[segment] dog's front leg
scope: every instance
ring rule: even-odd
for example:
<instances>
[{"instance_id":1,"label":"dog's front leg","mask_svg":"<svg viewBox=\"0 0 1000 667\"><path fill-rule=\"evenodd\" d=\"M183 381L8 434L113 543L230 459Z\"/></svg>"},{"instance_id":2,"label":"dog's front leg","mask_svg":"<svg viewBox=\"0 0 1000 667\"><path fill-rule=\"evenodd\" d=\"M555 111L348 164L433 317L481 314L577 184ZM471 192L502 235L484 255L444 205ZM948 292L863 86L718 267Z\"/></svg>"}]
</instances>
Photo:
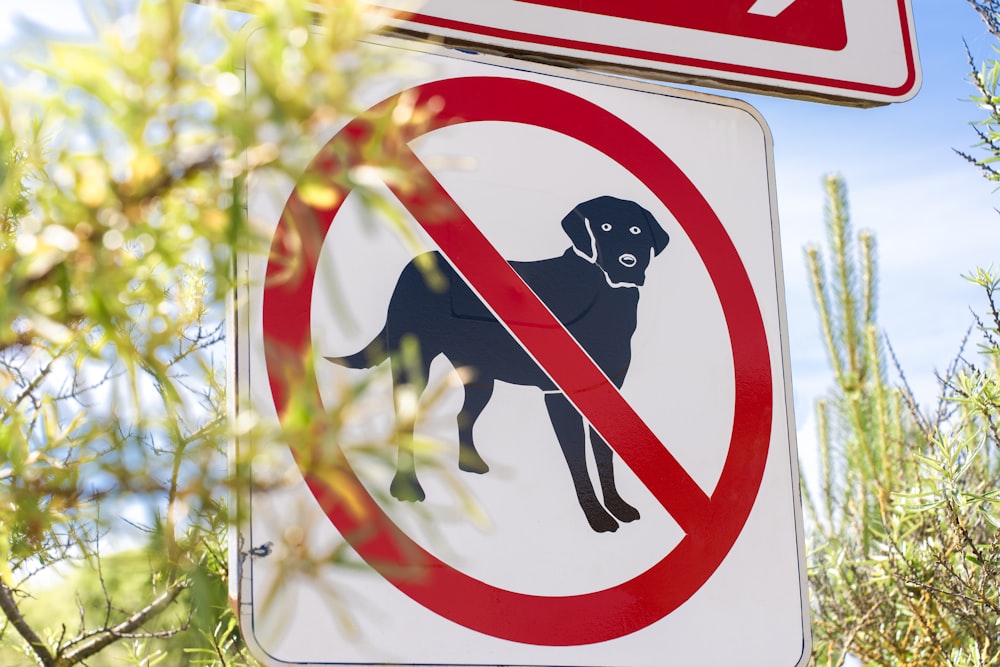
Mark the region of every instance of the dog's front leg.
<instances>
[{"instance_id":1,"label":"dog's front leg","mask_svg":"<svg viewBox=\"0 0 1000 667\"><path fill-rule=\"evenodd\" d=\"M586 459L586 443L584 421L574 406L561 394L546 394L545 401L552 424L570 471L579 502L593 530L599 532L611 532L617 530L619 524L604 508L597 497L587 470Z\"/></svg>"},{"instance_id":2,"label":"dog's front leg","mask_svg":"<svg viewBox=\"0 0 1000 667\"><path fill-rule=\"evenodd\" d=\"M613 463L613 451L602 437L591 426L590 431L591 443L600 480L605 507L621 522L630 522L640 518L640 513L619 495L615 482Z\"/></svg>"}]
</instances>

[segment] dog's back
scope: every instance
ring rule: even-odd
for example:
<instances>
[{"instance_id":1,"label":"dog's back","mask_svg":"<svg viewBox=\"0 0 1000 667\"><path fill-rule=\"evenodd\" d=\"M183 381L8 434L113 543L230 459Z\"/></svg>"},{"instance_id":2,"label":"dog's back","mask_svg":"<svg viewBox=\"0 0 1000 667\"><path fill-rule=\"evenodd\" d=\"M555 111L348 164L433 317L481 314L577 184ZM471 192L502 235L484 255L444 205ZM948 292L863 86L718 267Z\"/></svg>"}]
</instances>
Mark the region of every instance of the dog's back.
<instances>
[{"instance_id":1,"label":"dog's back","mask_svg":"<svg viewBox=\"0 0 1000 667\"><path fill-rule=\"evenodd\" d=\"M389 305L386 327L369 348L384 347L390 354L400 349L403 338L410 336L417 340L426 364L443 353L455 367L471 367L479 381L499 379L515 384L540 386L544 391L556 388L477 295L438 252L412 261L402 272ZM511 262L512 267L539 298L610 376L621 374L629 359L629 342L635 327L635 315L638 291L609 288L599 268L568 251L559 257L533 262ZM434 289L433 284L441 278L446 286L443 290ZM422 267L433 266L434 276Z\"/></svg>"}]
</instances>

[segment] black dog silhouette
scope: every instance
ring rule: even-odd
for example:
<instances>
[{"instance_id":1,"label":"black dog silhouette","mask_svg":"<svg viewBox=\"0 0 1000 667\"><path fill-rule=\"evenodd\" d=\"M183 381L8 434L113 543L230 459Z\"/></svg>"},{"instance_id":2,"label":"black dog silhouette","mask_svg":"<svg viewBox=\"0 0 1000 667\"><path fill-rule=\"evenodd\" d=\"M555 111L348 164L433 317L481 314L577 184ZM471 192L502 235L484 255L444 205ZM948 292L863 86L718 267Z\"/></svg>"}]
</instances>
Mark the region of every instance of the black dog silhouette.
<instances>
[{"instance_id":1,"label":"black dog silhouette","mask_svg":"<svg viewBox=\"0 0 1000 667\"><path fill-rule=\"evenodd\" d=\"M619 521L630 522L639 518L639 512L621 498L615 486L612 449L592 427L589 432L603 494L603 506L597 497L587 471L585 453L587 427L582 416L438 252L412 260L401 273L389 303L385 326L370 344L356 354L326 359L350 368L369 368L389 358L395 387L409 386L419 395L424 389L432 360L443 354L454 367L469 369L464 378L465 399L458 417L460 469L483 474L490 469L474 445L473 430L477 418L490 400L497 380L517 385L534 386L545 392L545 403L559 443L565 456L581 507L594 531L616 531ZM530 262L509 262L514 269L617 387L621 387L629 367L639 294L650 259L664 250L670 238L649 212L634 202L603 196L577 205L560 223L573 245L560 257ZM399 500L420 501L425 497L416 475L412 448L399 446L396 474L389 490ZM404 363L399 354L402 340L409 337L419 341L419 364ZM446 281L446 288L429 286L428 261Z\"/></svg>"}]
</instances>

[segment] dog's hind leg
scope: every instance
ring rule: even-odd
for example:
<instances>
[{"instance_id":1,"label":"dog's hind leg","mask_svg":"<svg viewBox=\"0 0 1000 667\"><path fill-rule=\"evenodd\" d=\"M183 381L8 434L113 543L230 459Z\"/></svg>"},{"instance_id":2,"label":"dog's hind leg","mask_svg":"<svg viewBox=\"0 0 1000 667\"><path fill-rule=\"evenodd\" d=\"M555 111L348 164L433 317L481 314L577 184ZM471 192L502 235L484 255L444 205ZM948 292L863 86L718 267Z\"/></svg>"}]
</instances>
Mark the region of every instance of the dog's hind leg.
<instances>
[{"instance_id":1,"label":"dog's hind leg","mask_svg":"<svg viewBox=\"0 0 1000 667\"><path fill-rule=\"evenodd\" d=\"M393 389L396 419L397 461L396 472L390 485L390 494L397 499L405 501L423 501L426 496L416 475L414 430L420 397L426 387L427 370L421 360L419 346L406 345L403 353L390 357L393 379Z\"/></svg>"},{"instance_id":2,"label":"dog's hind leg","mask_svg":"<svg viewBox=\"0 0 1000 667\"><path fill-rule=\"evenodd\" d=\"M397 460L396 471L390 485L390 494L398 500L409 501L424 501L425 493L417 478L415 462L413 428L412 423L397 425Z\"/></svg>"},{"instance_id":3,"label":"dog's hind leg","mask_svg":"<svg viewBox=\"0 0 1000 667\"><path fill-rule=\"evenodd\" d=\"M482 383L471 383L464 386L465 396L463 406L458 416L459 440L459 468L464 471L482 474L489 471L489 466L482 458L475 446L473 438L473 428L477 419L491 398L494 390L494 384L491 380L488 384Z\"/></svg>"},{"instance_id":4,"label":"dog's hind leg","mask_svg":"<svg viewBox=\"0 0 1000 667\"><path fill-rule=\"evenodd\" d=\"M597 497L587 470L586 459L586 442L584 422L578 411L562 394L550 393L545 396L546 406L558 440L569 468L580 505L593 530L597 532L612 532L618 529L618 523L604 508Z\"/></svg>"},{"instance_id":5,"label":"dog's hind leg","mask_svg":"<svg viewBox=\"0 0 1000 667\"><path fill-rule=\"evenodd\" d=\"M614 477L613 458L613 451L602 437L591 426L590 431L590 438L604 498L604 506L619 520L626 523L639 519L640 515L637 510L621 498L617 490Z\"/></svg>"}]
</instances>

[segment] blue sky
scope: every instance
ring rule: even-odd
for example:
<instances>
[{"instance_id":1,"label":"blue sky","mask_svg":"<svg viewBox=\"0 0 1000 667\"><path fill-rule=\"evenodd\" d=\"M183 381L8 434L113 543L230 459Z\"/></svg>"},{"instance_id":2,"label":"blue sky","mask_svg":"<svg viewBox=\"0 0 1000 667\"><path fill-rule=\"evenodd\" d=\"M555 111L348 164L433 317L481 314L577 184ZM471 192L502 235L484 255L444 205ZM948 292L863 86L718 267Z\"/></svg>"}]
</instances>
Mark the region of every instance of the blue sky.
<instances>
[{"instance_id":1,"label":"blue sky","mask_svg":"<svg viewBox=\"0 0 1000 667\"><path fill-rule=\"evenodd\" d=\"M809 447L811 407L816 397L831 385L804 269L803 247L823 239L823 175L834 171L846 177L855 229L872 229L878 242L880 266L880 321L919 399L927 403L935 397L934 371L947 367L971 321L970 306L983 309L982 293L960 277L976 266L1000 265L1000 218L994 208L1000 205L995 189L954 153L952 149L970 150L976 139L968 124L981 114L967 99L972 93L963 38L979 61L991 55L991 39L972 7L961 0L912 0L924 84L912 101L873 109L858 109L750 95L720 94L744 98L762 113L773 133L791 356L801 448ZM25 18L65 34L87 33L87 18L76 0L1 0L0 5L0 60L13 41L23 45L34 33Z\"/></svg>"},{"instance_id":2,"label":"blue sky","mask_svg":"<svg viewBox=\"0 0 1000 667\"><path fill-rule=\"evenodd\" d=\"M964 38L978 63L992 54L992 38L970 5L958 0L914 0L913 9L924 82L918 95L908 102L872 109L853 109L754 96L745 98L762 112L773 132L793 375L800 428L807 417L814 396L830 385L825 354L818 337L817 318L808 293L802 247L823 239L821 177L828 172L841 173L847 181L854 227L873 230L878 243L880 270L880 321L911 384L924 402L934 399L934 371L946 368L971 321L969 307L983 308L981 291L960 278L976 266L998 265L1000 246L1000 218L994 208L1000 204L993 185L983 179L952 150L972 151L976 138L969 123L982 117L978 108L967 99L975 91L969 82Z\"/></svg>"}]
</instances>

